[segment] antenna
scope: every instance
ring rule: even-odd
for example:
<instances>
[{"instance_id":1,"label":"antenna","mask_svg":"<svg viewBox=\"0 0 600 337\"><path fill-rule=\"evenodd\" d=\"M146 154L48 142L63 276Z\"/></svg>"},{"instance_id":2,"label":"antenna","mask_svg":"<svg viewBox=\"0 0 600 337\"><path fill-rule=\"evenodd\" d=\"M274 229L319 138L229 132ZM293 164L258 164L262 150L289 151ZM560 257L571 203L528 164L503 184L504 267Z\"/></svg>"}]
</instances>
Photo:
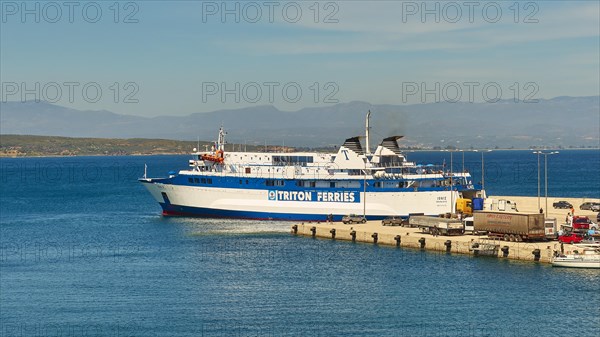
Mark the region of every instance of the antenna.
<instances>
[{"instance_id":1,"label":"antenna","mask_svg":"<svg viewBox=\"0 0 600 337\"><path fill-rule=\"evenodd\" d=\"M370 120L371 112L369 109L367 114L366 114L365 133L366 138L365 145L366 150L365 153L366 155L370 155L371 154L370 149L370 143L369 139L370 131Z\"/></svg>"},{"instance_id":2,"label":"antenna","mask_svg":"<svg viewBox=\"0 0 600 337\"><path fill-rule=\"evenodd\" d=\"M226 142L225 140L225 136L227 133L226 131L225 133L223 126L221 126L219 130L218 140L217 141L217 145L216 143L217 150L221 150L224 151Z\"/></svg>"}]
</instances>

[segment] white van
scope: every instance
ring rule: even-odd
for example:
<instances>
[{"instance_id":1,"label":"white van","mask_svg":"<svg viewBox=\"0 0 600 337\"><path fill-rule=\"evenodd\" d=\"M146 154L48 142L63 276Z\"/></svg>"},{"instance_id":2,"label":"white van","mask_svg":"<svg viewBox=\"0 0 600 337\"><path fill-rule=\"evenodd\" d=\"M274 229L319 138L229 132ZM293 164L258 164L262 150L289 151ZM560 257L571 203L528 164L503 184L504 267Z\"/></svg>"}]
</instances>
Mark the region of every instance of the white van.
<instances>
[{"instance_id":1,"label":"white van","mask_svg":"<svg viewBox=\"0 0 600 337\"><path fill-rule=\"evenodd\" d=\"M544 228L545 226L545 232L546 238L550 240L555 239L557 239L558 235L557 224L557 219L555 218L546 218Z\"/></svg>"}]
</instances>

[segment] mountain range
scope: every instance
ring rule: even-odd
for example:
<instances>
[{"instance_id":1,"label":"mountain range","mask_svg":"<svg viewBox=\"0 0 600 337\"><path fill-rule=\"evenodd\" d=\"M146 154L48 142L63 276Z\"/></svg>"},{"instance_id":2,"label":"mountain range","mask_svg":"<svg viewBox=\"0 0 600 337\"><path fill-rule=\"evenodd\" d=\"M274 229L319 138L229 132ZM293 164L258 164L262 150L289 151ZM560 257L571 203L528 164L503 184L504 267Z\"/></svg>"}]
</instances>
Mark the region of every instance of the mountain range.
<instances>
[{"instance_id":1,"label":"mountain range","mask_svg":"<svg viewBox=\"0 0 600 337\"><path fill-rule=\"evenodd\" d=\"M578 97L563 96L550 99L541 99L536 103L526 103L509 100L492 103L436 103L405 105L385 105L356 101L321 107L305 108L295 111L282 111L273 106L253 106L245 108L196 113L185 116L169 116L147 117L119 114L104 110L78 110L44 102L0 102L0 133L5 134L113 138L156 138L182 140L214 140L221 124L227 129L229 142L253 144L270 144L303 147L339 146L346 138L364 134L365 113L372 110L372 146L384 137L395 135L404 135L403 146L440 147L510 147L523 148L535 146L549 147L568 146L596 147L600 146L600 96Z\"/></svg>"}]
</instances>

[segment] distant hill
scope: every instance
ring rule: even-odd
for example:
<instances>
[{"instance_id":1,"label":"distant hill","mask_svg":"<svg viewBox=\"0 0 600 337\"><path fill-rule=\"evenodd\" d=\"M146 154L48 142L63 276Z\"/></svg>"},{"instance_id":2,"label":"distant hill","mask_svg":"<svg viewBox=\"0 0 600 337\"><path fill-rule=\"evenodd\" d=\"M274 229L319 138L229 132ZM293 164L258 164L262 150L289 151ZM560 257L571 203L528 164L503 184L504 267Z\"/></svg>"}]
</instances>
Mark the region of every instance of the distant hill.
<instances>
[{"instance_id":1,"label":"distant hill","mask_svg":"<svg viewBox=\"0 0 600 337\"><path fill-rule=\"evenodd\" d=\"M87 155L131 155L154 154L188 154L199 145L202 151L212 144L208 142L186 141L159 139L142 139L138 138L130 139L84 138L77 138L50 136L8 135L0 135L0 157L37 156L64 156ZM264 150L264 146L246 146L235 144L228 144L225 149L246 149L247 151ZM291 148L267 147L271 151L291 151Z\"/></svg>"},{"instance_id":2,"label":"distant hill","mask_svg":"<svg viewBox=\"0 0 600 337\"><path fill-rule=\"evenodd\" d=\"M407 146L457 146L462 148L475 147L504 147L559 146L598 147L600 143L600 96L587 97L559 97L532 103L505 101L494 103L437 103L406 105L376 105L359 101L314 108L306 108L296 111L281 111L272 106L254 106L246 108L192 114L187 116L165 116L150 118L117 114L107 111L82 111L42 102L12 102L0 103L0 134L18 134L108 138L157 138L194 141L198 137L203 140L213 140L221 124L229 131L229 141L234 142L260 145L266 143L294 146L321 147L341 144L345 138L364 134L364 115L369 108L373 113L372 122L374 143L387 136L399 134L406 137L401 141Z\"/></svg>"}]
</instances>

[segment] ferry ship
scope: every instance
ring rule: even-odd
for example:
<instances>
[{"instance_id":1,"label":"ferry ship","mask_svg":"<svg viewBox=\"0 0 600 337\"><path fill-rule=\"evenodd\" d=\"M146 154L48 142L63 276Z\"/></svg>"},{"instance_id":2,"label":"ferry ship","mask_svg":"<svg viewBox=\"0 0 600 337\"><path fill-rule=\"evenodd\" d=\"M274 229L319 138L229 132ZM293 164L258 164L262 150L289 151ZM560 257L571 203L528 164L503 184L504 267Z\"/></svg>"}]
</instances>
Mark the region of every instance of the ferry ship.
<instances>
[{"instance_id":1,"label":"ferry ship","mask_svg":"<svg viewBox=\"0 0 600 337\"><path fill-rule=\"evenodd\" d=\"M403 136L393 136L383 139L374 152L370 151L369 121L371 112L366 115L364 149L361 143L361 136L352 137L345 140L336 153L305 152L289 153L225 151L225 132L222 126L212 149L202 152L195 148L188 169L177 172L170 171L168 177L154 178L143 177L139 179L160 205L164 216L187 216L304 221L324 221L328 219L339 221L346 214L361 214L371 221L391 216L407 217L411 213L434 215L455 211L455 201L461 198L485 198L485 192L480 185L473 184L469 172L454 172L443 165L422 165L409 161L401 152L398 142Z\"/></svg>"}]
</instances>

